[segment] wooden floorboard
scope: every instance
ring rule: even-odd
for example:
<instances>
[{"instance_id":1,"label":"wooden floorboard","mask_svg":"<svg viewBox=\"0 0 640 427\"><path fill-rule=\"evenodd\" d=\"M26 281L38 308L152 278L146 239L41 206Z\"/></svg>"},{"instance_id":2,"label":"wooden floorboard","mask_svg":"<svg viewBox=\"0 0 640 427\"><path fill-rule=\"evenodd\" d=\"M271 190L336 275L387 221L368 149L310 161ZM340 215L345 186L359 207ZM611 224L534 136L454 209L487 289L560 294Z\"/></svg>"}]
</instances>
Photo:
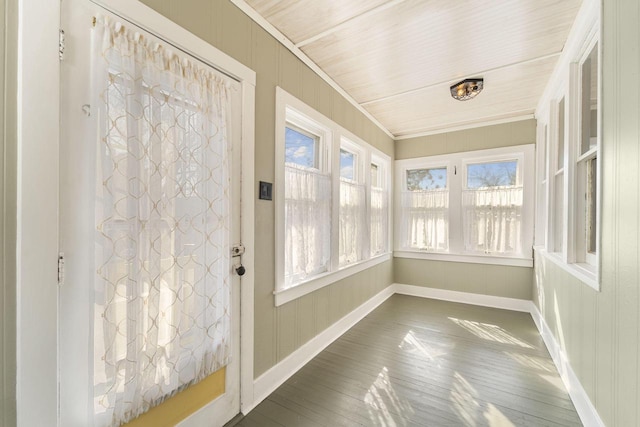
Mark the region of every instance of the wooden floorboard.
<instances>
[{"instance_id":1,"label":"wooden floorboard","mask_svg":"<svg viewBox=\"0 0 640 427\"><path fill-rule=\"evenodd\" d=\"M394 426L578 426L582 425L557 371L529 314L407 296L394 295L328 347L287 381L239 422L235 426L243 427Z\"/></svg>"}]
</instances>

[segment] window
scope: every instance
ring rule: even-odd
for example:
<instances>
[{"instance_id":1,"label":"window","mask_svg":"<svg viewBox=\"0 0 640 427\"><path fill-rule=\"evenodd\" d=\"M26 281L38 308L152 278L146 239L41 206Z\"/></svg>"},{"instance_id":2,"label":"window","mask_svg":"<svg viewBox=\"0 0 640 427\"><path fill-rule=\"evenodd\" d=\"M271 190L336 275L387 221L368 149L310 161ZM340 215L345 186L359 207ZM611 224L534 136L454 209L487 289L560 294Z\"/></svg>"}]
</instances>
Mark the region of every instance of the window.
<instances>
[{"instance_id":1,"label":"window","mask_svg":"<svg viewBox=\"0 0 640 427\"><path fill-rule=\"evenodd\" d=\"M284 233L285 248L284 265L284 281L283 288L287 288L306 279L330 270L332 186L330 166L327 153L331 132L315 121L293 110L287 111L284 139L284 220L285 224Z\"/></svg>"},{"instance_id":2,"label":"window","mask_svg":"<svg viewBox=\"0 0 640 427\"><path fill-rule=\"evenodd\" d=\"M516 254L521 252L523 189L521 181L521 162L516 158L507 160L476 163L468 163L465 168L466 176L465 185L462 192L462 210L463 222L464 250L470 252L478 252L488 254Z\"/></svg>"},{"instance_id":3,"label":"window","mask_svg":"<svg viewBox=\"0 0 640 427\"><path fill-rule=\"evenodd\" d=\"M276 183L274 190L276 205L276 271L275 304L280 305L376 264L390 259L389 239L390 158L278 87L276 95Z\"/></svg>"},{"instance_id":4,"label":"window","mask_svg":"<svg viewBox=\"0 0 640 427\"><path fill-rule=\"evenodd\" d=\"M570 64L570 72L561 93L569 95L559 97L559 101L550 103L549 122L550 149L545 151L545 155L538 159L540 175L544 180L544 164L548 165L549 172L547 189L549 193L548 202L547 214L548 234L542 253L559 266L593 288L599 291L599 260L598 256L600 235L599 226L600 174L599 164L601 144L599 117L600 104L599 89L599 55L598 32L594 30L593 37L586 43L582 54L578 55L576 62ZM539 223L544 223L545 219L541 218Z\"/></svg>"},{"instance_id":5,"label":"window","mask_svg":"<svg viewBox=\"0 0 640 427\"><path fill-rule=\"evenodd\" d=\"M553 191L551 233L550 240L552 243L552 252L563 254L563 249L564 229L565 231L564 221L565 181L565 103L564 97L556 104L555 141L555 155L553 183Z\"/></svg>"},{"instance_id":6,"label":"window","mask_svg":"<svg viewBox=\"0 0 640 427\"><path fill-rule=\"evenodd\" d=\"M388 252L389 244L389 183L387 178L388 172L388 163L385 159L372 155L372 162L370 166L370 178L371 197L370 216L370 252L372 257L383 254Z\"/></svg>"},{"instance_id":7,"label":"window","mask_svg":"<svg viewBox=\"0 0 640 427\"><path fill-rule=\"evenodd\" d=\"M396 256L405 257L458 260L458 261L530 266L533 240L533 145L527 145L396 161L396 168L399 198L396 227L397 227Z\"/></svg>"},{"instance_id":8,"label":"window","mask_svg":"<svg viewBox=\"0 0 640 427\"><path fill-rule=\"evenodd\" d=\"M538 128L538 135L537 156L536 160L537 166L537 187L536 210L536 229L535 244L541 246L545 246L546 240L545 236L547 223L546 219L547 217L545 210L547 205L547 194L548 172L547 165L548 135L548 128L545 124Z\"/></svg>"},{"instance_id":9,"label":"window","mask_svg":"<svg viewBox=\"0 0 640 427\"><path fill-rule=\"evenodd\" d=\"M342 138L340 152L340 201L339 224L339 263L340 267L360 261L365 258L365 251L367 234L366 230L367 226L366 187L364 183L363 169L361 165L363 154L357 144Z\"/></svg>"},{"instance_id":10,"label":"window","mask_svg":"<svg viewBox=\"0 0 640 427\"><path fill-rule=\"evenodd\" d=\"M579 116L580 124L577 128L579 132L577 140L578 149L575 161L576 190L575 201L576 205L575 216L575 261L586 265L586 267L595 269L596 264L598 225L597 219L598 191L598 79L598 46L596 43L580 65L578 71L580 83L580 89L579 100L580 112Z\"/></svg>"},{"instance_id":11,"label":"window","mask_svg":"<svg viewBox=\"0 0 640 427\"><path fill-rule=\"evenodd\" d=\"M290 123L288 123L285 130L285 162L292 165L296 165L308 168L313 168L318 169L318 148L320 144L320 137L309 132L305 131Z\"/></svg>"},{"instance_id":12,"label":"window","mask_svg":"<svg viewBox=\"0 0 640 427\"><path fill-rule=\"evenodd\" d=\"M447 165L438 165L436 166L413 169L406 169L403 178L404 187L401 194L402 200L403 229L401 235L403 239L402 248L409 249L424 250L434 252L447 252L449 248L449 194L447 184Z\"/></svg>"}]
</instances>

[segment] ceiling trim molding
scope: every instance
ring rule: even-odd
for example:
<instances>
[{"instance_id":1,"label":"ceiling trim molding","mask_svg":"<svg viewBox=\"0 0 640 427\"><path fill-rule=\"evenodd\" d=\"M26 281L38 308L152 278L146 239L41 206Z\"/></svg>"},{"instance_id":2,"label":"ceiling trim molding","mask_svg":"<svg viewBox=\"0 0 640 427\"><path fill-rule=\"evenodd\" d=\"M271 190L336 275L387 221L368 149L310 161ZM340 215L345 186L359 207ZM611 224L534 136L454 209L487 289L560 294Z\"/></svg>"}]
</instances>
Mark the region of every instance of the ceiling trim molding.
<instances>
[{"instance_id":1,"label":"ceiling trim molding","mask_svg":"<svg viewBox=\"0 0 640 427\"><path fill-rule=\"evenodd\" d=\"M493 120L481 119L476 120L463 124L454 126L439 128L434 128L431 130L406 135L396 136L395 141L410 139L426 136L476 128L527 120L534 119L536 115L532 112L525 114L519 114L514 116L494 119Z\"/></svg>"},{"instance_id":2,"label":"ceiling trim molding","mask_svg":"<svg viewBox=\"0 0 640 427\"><path fill-rule=\"evenodd\" d=\"M289 50L321 78L333 88L358 110L362 113L373 123L388 136L393 139L396 139L394 135L361 105L353 98L336 82L290 40L243 0L229 0L249 17Z\"/></svg>"},{"instance_id":3,"label":"ceiling trim molding","mask_svg":"<svg viewBox=\"0 0 640 427\"><path fill-rule=\"evenodd\" d=\"M471 73L465 75L431 84L417 88L412 89L402 92L400 92L375 99L366 101L361 103L362 106L368 105L389 100L394 98L412 94L424 90L434 87L446 84L448 87L452 83L466 78L470 78L474 76L478 76L496 71L513 67L520 65L527 64L559 56L563 53L560 51L532 58L495 67L477 72Z\"/></svg>"},{"instance_id":4,"label":"ceiling trim molding","mask_svg":"<svg viewBox=\"0 0 640 427\"><path fill-rule=\"evenodd\" d=\"M387 3L382 4L366 11L358 15L352 17L344 21L313 36L299 42L294 46L300 48L306 45L314 42L322 38L339 30L345 26L353 22L361 19L370 15L377 13L395 6L406 1L407 0L394 0Z\"/></svg>"}]
</instances>

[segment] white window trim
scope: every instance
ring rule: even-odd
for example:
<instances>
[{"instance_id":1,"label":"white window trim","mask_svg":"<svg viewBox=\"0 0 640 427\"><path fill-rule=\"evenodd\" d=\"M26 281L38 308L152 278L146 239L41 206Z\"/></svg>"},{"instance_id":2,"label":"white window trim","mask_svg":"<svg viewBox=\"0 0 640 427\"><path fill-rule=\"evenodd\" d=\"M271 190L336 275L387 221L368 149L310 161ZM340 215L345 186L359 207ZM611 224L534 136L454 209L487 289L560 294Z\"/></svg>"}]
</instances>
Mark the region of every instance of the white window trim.
<instances>
[{"instance_id":1,"label":"white window trim","mask_svg":"<svg viewBox=\"0 0 640 427\"><path fill-rule=\"evenodd\" d=\"M392 176L391 161L389 156L382 154L377 150L372 150L369 157L368 165L374 164L378 166L380 184L377 188L383 189L387 194L388 217L387 230L387 239L385 252L369 256L373 258L392 253L393 231L393 195ZM365 176L369 190L372 188L371 182L370 169ZM371 203L369 199L367 217L370 222L371 216Z\"/></svg>"},{"instance_id":2,"label":"white window trim","mask_svg":"<svg viewBox=\"0 0 640 427\"><path fill-rule=\"evenodd\" d=\"M539 160L544 162L548 172L546 206L541 210L547 216L542 222L546 228L545 236L547 240L542 244L536 243L534 249L536 253L552 262L596 291L601 291L601 251L602 163L602 107L602 85L602 48L599 42L599 21L596 21L579 51L576 62L571 63L564 84L560 88L547 113L548 132L550 136L548 140L547 158ZM578 200L578 161L595 156L598 158L597 171L596 240L595 263L577 262L579 246L576 242L581 236L582 232L577 229L579 223L574 214L578 212L580 204ZM598 59L600 66L598 77L598 143L596 148L589 151L583 155L579 154L581 127L581 65L590 54L596 43L598 43ZM553 210L556 171L551 167L555 164L557 153L557 101L565 97L565 151L563 168L564 176L563 218L562 225L563 251L553 252L554 227ZM539 177L538 182L542 181L543 177ZM539 172L544 171L539 167Z\"/></svg>"},{"instance_id":3,"label":"white window trim","mask_svg":"<svg viewBox=\"0 0 640 427\"><path fill-rule=\"evenodd\" d=\"M370 217L370 175L368 166L372 161L382 167L389 197L389 235L392 239L392 212L391 157L367 143L281 88L276 86L275 155L275 183L274 187L276 247L275 260L275 284L274 297L275 305L279 306L326 286L381 263L391 260L392 252L389 244L386 252L372 257L367 249L368 258L340 267L338 258L339 248L339 226L338 222L340 206L340 147L344 146L349 150L358 154L358 182L366 184L367 225ZM332 198L331 253L330 270L315 276L287 289L282 289L284 282L284 238L285 234L284 213L284 182L285 148L284 144L286 123L290 122L303 129L307 128L304 124L310 121L315 122L318 126L311 130L315 133L322 131L326 140L326 171L332 174ZM301 120L291 121L291 117L296 117Z\"/></svg>"},{"instance_id":4,"label":"white window trim","mask_svg":"<svg viewBox=\"0 0 640 427\"><path fill-rule=\"evenodd\" d=\"M394 257L502 265L533 266L533 252L528 249L533 247L534 228L535 164L535 144L522 145L433 156L400 160L395 161L395 222ZM466 176L464 169L466 164L482 161L498 161L508 159L517 159L522 161L520 166L521 182L524 189L522 233L523 237L523 253L511 256L505 255L486 255L475 253L467 253L463 251L463 240L461 224L455 226L455 220L450 221L454 224L449 231L449 252L430 252L402 247L401 234L397 231L402 229L402 218L401 193L406 190L406 171L414 169L425 169L437 167L447 167L447 186L450 196L449 207L450 211L449 218L459 218L461 211L461 192L466 185L463 181Z\"/></svg>"}]
</instances>

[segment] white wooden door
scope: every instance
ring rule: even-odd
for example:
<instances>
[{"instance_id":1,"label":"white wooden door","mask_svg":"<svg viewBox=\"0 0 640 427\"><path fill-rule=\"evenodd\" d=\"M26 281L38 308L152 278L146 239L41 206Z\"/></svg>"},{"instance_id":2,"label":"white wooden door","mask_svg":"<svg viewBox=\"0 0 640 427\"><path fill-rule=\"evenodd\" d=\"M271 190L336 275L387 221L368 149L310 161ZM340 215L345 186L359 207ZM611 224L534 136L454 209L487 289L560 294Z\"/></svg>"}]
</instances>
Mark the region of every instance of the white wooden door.
<instances>
[{"instance_id":1,"label":"white wooden door","mask_svg":"<svg viewBox=\"0 0 640 427\"><path fill-rule=\"evenodd\" d=\"M95 123L97 106L92 104L96 84L92 80L91 40L95 16L108 16L132 28L136 25L127 21L126 10L115 11L118 16L87 0L62 0L61 18L64 35L64 53L61 65L60 212L60 252L64 260L63 281L59 289L58 331L59 347L59 426L93 426L94 402L93 348L94 338L94 296L93 291L96 272L95 259L95 198L97 181L96 160L97 133ZM232 266L230 275L231 287L231 327L230 362L226 367L224 393L213 402L180 423L181 426L220 426L239 413L240 345L240 277ZM230 222L227 251L231 254L231 245L240 242L240 210L241 92L239 83L220 73L230 83L232 100L230 176ZM146 37L156 38L158 43L171 44L170 35L149 33L139 28L137 30ZM231 266L241 263L241 257L232 257Z\"/></svg>"}]
</instances>

